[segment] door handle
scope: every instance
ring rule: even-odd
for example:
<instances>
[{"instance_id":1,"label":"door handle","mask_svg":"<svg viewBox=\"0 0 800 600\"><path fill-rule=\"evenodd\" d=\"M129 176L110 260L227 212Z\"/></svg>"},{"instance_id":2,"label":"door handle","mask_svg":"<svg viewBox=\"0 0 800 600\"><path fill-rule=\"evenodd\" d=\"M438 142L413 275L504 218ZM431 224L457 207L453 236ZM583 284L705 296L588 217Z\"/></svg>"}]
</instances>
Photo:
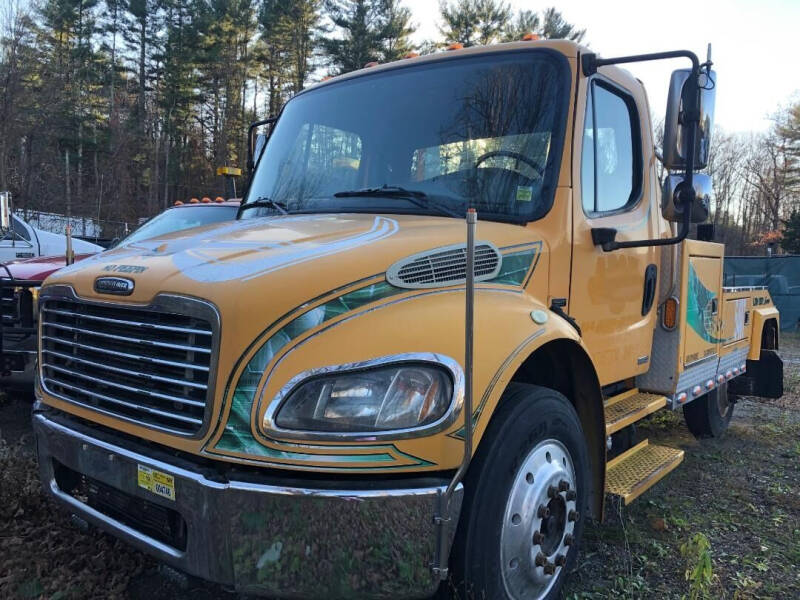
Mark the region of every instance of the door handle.
<instances>
[{"instance_id":1,"label":"door handle","mask_svg":"<svg viewBox=\"0 0 800 600\"><path fill-rule=\"evenodd\" d=\"M642 307L641 313L643 317L649 313L653 305L655 297L657 278L657 268L655 264L651 264L646 267L644 278L644 285Z\"/></svg>"}]
</instances>

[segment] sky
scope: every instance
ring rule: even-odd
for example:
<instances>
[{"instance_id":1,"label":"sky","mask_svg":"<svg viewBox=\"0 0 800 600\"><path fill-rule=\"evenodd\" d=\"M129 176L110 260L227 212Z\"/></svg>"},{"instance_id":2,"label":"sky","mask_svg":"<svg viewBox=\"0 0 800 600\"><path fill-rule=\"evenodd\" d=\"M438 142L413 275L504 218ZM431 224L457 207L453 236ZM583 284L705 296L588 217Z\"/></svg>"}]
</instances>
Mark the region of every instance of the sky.
<instances>
[{"instance_id":1,"label":"sky","mask_svg":"<svg viewBox=\"0 0 800 600\"><path fill-rule=\"evenodd\" d=\"M588 30L584 42L603 57L610 57L679 49L693 50L703 61L709 41L718 81L715 116L717 126L729 132L764 131L771 125L770 116L793 100L800 102L800 61L795 53L800 32L800 0L670 0L659 2L644 0L571 0L534 2L530 0L507 0L514 10L521 8L540 11L554 4L569 22ZM687 61L676 60L633 64L626 68L644 82L655 119L663 119L670 71L690 65ZM414 37L415 42L438 38L439 0L403 0L411 10L418 29Z\"/></svg>"}]
</instances>

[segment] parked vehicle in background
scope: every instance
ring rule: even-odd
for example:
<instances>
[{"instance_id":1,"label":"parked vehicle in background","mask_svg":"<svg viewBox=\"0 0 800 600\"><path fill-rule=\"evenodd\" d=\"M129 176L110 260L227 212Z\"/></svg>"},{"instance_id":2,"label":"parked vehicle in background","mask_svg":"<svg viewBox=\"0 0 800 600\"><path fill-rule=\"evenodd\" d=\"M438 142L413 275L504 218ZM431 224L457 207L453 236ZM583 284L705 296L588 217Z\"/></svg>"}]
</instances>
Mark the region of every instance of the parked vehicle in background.
<instances>
[{"instance_id":1,"label":"parked vehicle in background","mask_svg":"<svg viewBox=\"0 0 800 600\"><path fill-rule=\"evenodd\" d=\"M41 230L30 225L15 215L12 218L12 227L5 232L0 239L0 263L8 263L16 260L34 258L43 256L48 257L59 255L65 255L67 247L66 236ZM83 240L72 238L72 250L77 254L90 254L102 251L103 247Z\"/></svg>"},{"instance_id":2,"label":"parked vehicle in background","mask_svg":"<svg viewBox=\"0 0 800 600\"><path fill-rule=\"evenodd\" d=\"M0 269L0 316L2 323L0 354L0 388L32 392L36 351L36 314L39 286L48 276L66 266L66 255L62 254L18 260L7 264L7 269ZM114 247L132 245L152 237L234 219L240 203L236 200L179 203L149 220L128 236L116 243ZM74 261L79 262L93 256L98 252L75 254ZM73 249L83 248L86 242L72 239Z\"/></svg>"},{"instance_id":3,"label":"parked vehicle in background","mask_svg":"<svg viewBox=\"0 0 800 600\"><path fill-rule=\"evenodd\" d=\"M77 520L96 525L179 569L248 593L291 598L423 598L451 582L465 598L553 600L576 562L586 515L602 518L606 494L630 503L682 462L683 450L634 440L633 424L658 410L683 410L689 429L698 437L723 435L733 413L733 393L781 396L782 364L777 354L778 314L766 289L722 287L723 245L686 239L692 224L708 218L711 177L694 172L707 166L716 75L688 50L607 60L570 41L552 40L502 44L416 57L339 76L295 95L283 109L256 164L238 220L204 232L190 231L111 251L49 277L41 291L40 356L33 418L43 488ZM662 154L657 152L644 85L619 64L678 57L692 66L672 73ZM662 190L655 163L660 157L669 173Z\"/></svg>"}]
</instances>

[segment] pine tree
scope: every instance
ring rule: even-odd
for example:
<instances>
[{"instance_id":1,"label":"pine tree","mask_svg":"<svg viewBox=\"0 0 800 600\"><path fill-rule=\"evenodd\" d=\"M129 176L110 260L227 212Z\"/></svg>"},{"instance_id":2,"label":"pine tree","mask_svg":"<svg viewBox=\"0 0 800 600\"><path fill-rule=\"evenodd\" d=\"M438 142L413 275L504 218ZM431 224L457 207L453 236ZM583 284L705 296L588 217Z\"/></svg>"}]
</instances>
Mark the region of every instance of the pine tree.
<instances>
[{"instance_id":1,"label":"pine tree","mask_svg":"<svg viewBox=\"0 0 800 600\"><path fill-rule=\"evenodd\" d=\"M551 7L545 10L541 18L542 24L541 30L536 32L544 39L566 39L577 42L581 42L585 36L586 30L577 28L565 20L560 12L555 7Z\"/></svg>"},{"instance_id":2,"label":"pine tree","mask_svg":"<svg viewBox=\"0 0 800 600\"><path fill-rule=\"evenodd\" d=\"M388 62L400 59L415 49L410 37L416 29L411 20L412 16L410 9L401 5L399 0L384 0L384 13L386 20L384 31L385 36L383 44L383 60Z\"/></svg>"},{"instance_id":3,"label":"pine tree","mask_svg":"<svg viewBox=\"0 0 800 600\"><path fill-rule=\"evenodd\" d=\"M405 54L410 48L409 36L414 30L410 23L410 11L400 6L399 0L326 0L325 5L327 15L341 36L321 38L321 44L326 53L330 66L339 74L363 68L368 62L393 60Z\"/></svg>"},{"instance_id":4,"label":"pine tree","mask_svg":"<svg viewBox=\"0 0 800 600\"><path fill-rule=\"evenodd\" d=\"M502 40L507 42L512 41L520 41L526 34L533 33L537 33L540 29L540 19L538 14L530 10L520 10L512 21L510 20L504 31Z\"/></svg>"},{"instance_id":5,"label":"pine tree","mask_svg":"<svg viewBox=\"0 0 800 600\"><path fill-rule=\"evenodd\" d=\"M458 0L452 4L444 0L440 1L440 13L445 25L439 29L447 43L460 43L466 46L490 44L498 40L502 32L507 29L512 16L510 6L501 0Z\"/></svg>"},{"instance_id":6,"label":"pine tree","mask_svg":"<svg viewBox=\"0 0 800 600\"><path fill-rule=\"evenodd\" d=\"M793 210L787 219L783 220L784 227L780 244L784 251L791 254L800 254L800 212Z\"/></svg>"}]
</instances>

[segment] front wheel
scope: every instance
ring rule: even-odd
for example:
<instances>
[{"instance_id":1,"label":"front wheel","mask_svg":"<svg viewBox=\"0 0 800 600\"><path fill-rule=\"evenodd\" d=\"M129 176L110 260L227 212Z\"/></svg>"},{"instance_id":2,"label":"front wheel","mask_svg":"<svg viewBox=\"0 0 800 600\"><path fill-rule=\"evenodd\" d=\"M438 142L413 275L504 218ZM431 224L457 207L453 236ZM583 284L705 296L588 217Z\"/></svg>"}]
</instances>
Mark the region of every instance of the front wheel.
<instances>
[{"instance_id":1,"label":"front wheel","mask_svg":"<svg viewBox=\"0 0 800 600\"><path fill-rule=\"evenodd\" d=\"M690 431L696 438L718 438L724 435L731 420L734 408L734 404L729 397L726 382L710 392L688 404L684 405L683 409L685 420Z\"/></svg>"},{"instance_id":2,"label":"front wheel","mask_svg":"<svg viewBox=\"0 0 800 600\"><path fill-rule=\"evenodd\" d=\"M569 401L558 392L537 386L511 383L504 395L472 464L465 485L465 502L453 552L454 582L462 589L463 597L533 600L557 598L567 571L576 561L586 510L589 480L588 451L578 416Z\"/></svg>"}]
</instances>

